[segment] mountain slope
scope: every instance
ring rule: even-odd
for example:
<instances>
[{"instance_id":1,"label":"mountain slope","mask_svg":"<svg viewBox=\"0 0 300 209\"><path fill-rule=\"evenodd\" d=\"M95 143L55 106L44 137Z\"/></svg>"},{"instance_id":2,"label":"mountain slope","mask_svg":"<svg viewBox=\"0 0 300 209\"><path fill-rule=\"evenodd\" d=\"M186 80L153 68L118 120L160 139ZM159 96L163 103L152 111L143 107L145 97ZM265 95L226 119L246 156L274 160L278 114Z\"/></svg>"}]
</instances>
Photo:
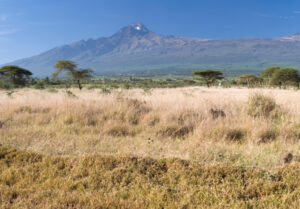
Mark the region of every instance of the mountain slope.
<instances>
[{"instance_id":1,"label":"mountain slope","mask_svg":"<svg viewBox=\"0 0 300 209\"><path fill-rule=\"evenodd\" d=\"M91 67L99 74L138 73L167 73L171 72L188 73L193 69L197 68L212 67L227 71L235 71L240 70L245 71L258 70L269 65L275 64L288 65L296 67L300 65L300 34L295 34L285 37L265 39L254 38L214 40L167 36L157 34L152 32L141 23L134 23L129 26L121 29L116 33L110 37L106 38L83 40L70 44L58 47L45 52L39 55L16 61L12 63L31 70L36 76L49 75L53 72L53 66L58 59L69 59L75 61L81 67Z\"/></svg>"}]
</instances>

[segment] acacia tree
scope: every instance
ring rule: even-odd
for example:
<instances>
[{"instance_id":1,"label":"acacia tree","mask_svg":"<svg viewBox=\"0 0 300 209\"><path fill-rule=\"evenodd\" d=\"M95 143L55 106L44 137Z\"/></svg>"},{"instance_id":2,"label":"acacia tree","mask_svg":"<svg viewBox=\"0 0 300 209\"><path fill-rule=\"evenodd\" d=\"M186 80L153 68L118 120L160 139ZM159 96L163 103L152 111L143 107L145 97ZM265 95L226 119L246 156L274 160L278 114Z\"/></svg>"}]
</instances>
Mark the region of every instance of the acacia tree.
<instances>
[{"instance_id":1,"label":"acacia tree","mask_svg":"<svg viewBox=\"0 0 300 209\"><path fill-rule=\"evenodd\" d=\"M286 87L287 85L291 85L295 86L298 85L299 81L299 77L298 70L293 68L280 68L280 69L275 71L272 76L272 83L279 86L281 88L282 86Z\"/></svg>"},{"instance_id":2,"label":"acacia tree","mask_svg":"<svg viewBox=\"0 0 300 209\"><path fill-rule=\"evenodd\" d=\"M79 89L81 90L82 88L81 82L82 80L83 79L91 76L91 73L94 71L91 69L76 69L77 67L76 63L72 61L66 60L58 60L55 66L53 67L57 69L57 71L56 72L52 74L53 78L56 78L60 72L61 73L63 71L67 71L67 73L66 74L72 77L77 83Z\"/></svg>"},{"instance_id":3,"label":"acacia tree","mask_svg":"<svg viewBox=\"0 0 300 209\"><path fill-rule=\"evenodd\" d=\"M13 84L17 87L25 86L26 83L32 74L30 71L20 67L13 65L7 65L0 68L0 73L1 77L11 80Z\"/></svg>"},{"instance_id":4,"label":"acacia tree","mask_svg":"<svg viewBox=\"0 0 300 209\"><path fill-rule=\"evenodd\" d=\"M263 79L257 76L250 74L244 74L246 75L242 75L238 77L238 83L241 84L245 84L249 87L253 87L255 85L262 83Z\"/></svg>"},{"instance_id":5,"label":"acacia tree","mask_svg":"<svg viewBox=\"0 0 300 209\"><path fill-rule=\"evenodd\" d=\"M272 66L270 67L269 67L262 71L261 77L265 80L266 80L267 84L270 85L272 84L272 80L273 74L277 71L281 69L281 67L277 66Z\"/></svg>"},{"instance_id":6,"label":"acacia tree","mask_svg":"<svg viewBox=\"0 0 300 209\"><path fill-rule=\"evenodd\" d=\"M201 77L201 78L206 84L208 88L209 88L211 84L215 82L216 80L220 80L224 78L223 75L224 74L220 71L210 70L204 70L202 71L194 71L193 74Z\"/></svg>"},{"instance_id":7,"label":"acacia tree","mask_svg":"<svg viewBox=\"0 0 300 209\"><path fill-rule=\"evenodd\" d=\"M268 78L271 79L275 71L279 70L282 68L278 66L272 66L267 68L262 72L261 76L264 78Z\"/></svg>"},{"instance_id":8,"label":"acacia tree","mask_svg":"<svg viewBox=\"0 0 300 209\"><path fill-rule=\"evenodd\" d=\"M68 71L72 71L76 69L77 68L77 64L76 66L75 62L68 60L58 60L55 65L54 68L58 69L57 70L56 72L52 74L55 79L58 75L60 73L65 70Z\"/></svg>"},{"instance_id":9,"label":"acacia tree","mask_svg":"<svg viewBox=\"0 0 300 209\"><path fill-rule=\"evenodd\" d=\"M81 90L82 89L81 82L82 79L90 77L92 72L94 72L90 69L77 69L79 70L75 70L69 71L68 70L67 75L70 75L75 80L76 80L78 87Z\"/></svg>"}]
</instances>

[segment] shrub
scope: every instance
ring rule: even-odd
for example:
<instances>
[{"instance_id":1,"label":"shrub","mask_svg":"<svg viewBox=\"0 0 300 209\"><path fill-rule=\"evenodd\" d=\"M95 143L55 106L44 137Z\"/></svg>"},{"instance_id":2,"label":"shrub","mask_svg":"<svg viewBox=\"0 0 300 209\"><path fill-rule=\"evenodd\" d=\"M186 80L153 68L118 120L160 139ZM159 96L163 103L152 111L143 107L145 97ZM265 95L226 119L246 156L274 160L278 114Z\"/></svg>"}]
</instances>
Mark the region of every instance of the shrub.
<instances>
[{"instance_id":1,"label":"shrub","mask_svg":"<svg viewBox=\"0 0 300 209\"><path fill-rule=\"evenodd\" d=\"M123 100L120 100L125 103L127 111L127 114L128 122L133 125L137 125L142 117L151 110L146 104L146 102L143 102L136 99L127 99Z\"/></svg>"},{"instance_id":2,"label":"shrub","mask_svg":"<svg viewBox=\"0 0 300 209\"><path fill-rule=\"evenodd\" d=\"M69 125L73 124L74 120L73 116L68 116L66 119L65 117L64 124Z\"/></svg>"},{"instance_id":3,"label":"shrub","mask_svg":"<svg viewBox=\"0 0 300 209\"><path fill-rule=\"evenodd\" d=\"M146 104L146 102L143 102L136 99L127 99L125 100L128 107L133 109L137 113L144 114L149 112L150 110L150 109Z\"/></svg>"},{"instance_id":4,"label":"shrub","mask_svg":"<svg viewBox=\"0 0 300 209\"><path fill-rule=\"evenodd\" d=\"M91 126L96 126L98 122L97 118L98 112L94 111L91 109L87 109L82 116L83 119L84 117L84 125Z\"/></svg>"},{"instance_id":5,"label":"shrub","mask_svg":"<svg viewBox=\"0 0 300 209\"><path fill-rule=\"evenodd\" d=\"M42 82L40 82L38 83L34 85L33 84L33 88L38 89L45 89L45 84Z\"/></svg>"},{"instance_id":6,"label":"shrub","mask_svg":"<svg viewBox=\"0 0 300 209\"><path fill-rule=\"evenodd\" d=\"M72 91L68 90L66 90L66 92L67 96L73 98L77 98L77 97Z\"/></svg>"},{"instance_id":7,"label":"shrub","mask_svg":"<svg viewBox=\"0 0 300 209\"><path fill-rule=\"evenodd\" d=\"M168 125L163 127L156 133L159 135L165 137L179 138L183 138L195 129L194 128L192 125Z\"/></svg>"},{"instance_id":8,"label":"shrub","mask_svg":"<svg viewBox=\"0 0 300 209\"><path fill-rule=\"evenodd\" d=\"M32 113L33 111L31 107L29 106L23 106L21 107L15 112L20 113L27 112L28 113Z\"/></svg>"},{"instance_id":9,"label":"shrub","mask_svg":"<svg viewBox=\"0 0 300 209\"><path fill-rule=\"evenodd\" d=\"M229 129L226 134L226 139L230 141L239 142L241 142L243 140L244 136L245 135L243 130L235 128L233 129Z\"/></svg>"},{"instance_id":10,"label":"shrub","mask_svg":"<svg viewBox=\"0 0 300 209\"><path fill-rule=\"evenodd\" d=\"M193 124L197 121L201 119L201 115L193 110L188 109L183 111L179 113L178 112L178 117L177 115L173 118L179 117L177 118L178 124L182 125L185 124Z\"/></svg>"},{"instance_id":11,"label":"shrub","mask_svg":"<svg viewBox=\"0 0 300 209\"><path fill-rule=\"evenodd\" d=\"M222 118L226 118L226 116L225 112L221 109L215 109L211 108L210 111L210 113L213 119L216 119L220 117Z\"/></svg>"},{"instance_id":12,"label":"shrub","mask_svg":"<svg viewBox=\"0 0 300 209\"><path fill-rule=\"evenodd\" d=\"M123 125L115 125L113 126L109 129L107 133L112 136L118 137L123 136L134 135L134 133L129 131L129 128L127 126Z\"/></svg>"},{"instance_id":13,"label":"shrub","mask_svg":"<svg viewBox=\"0 0 300 209\"><path fill-rule=\"evenodd\" d=\"M280 134L285 140L289 140L289 142L296 143L298 143L300 140L300 124L296 123L291 126L292 127L286 126L280 130Z\"/></svg>"},{"instance_id":14,"label":"shrub","mask_svg":"<svg viewBox=\"0 0 300 209\"><path fill-rule=\"evenodd\" d=\"M7 92L6 91L6 95L9 97L11 97L13 93L14 93L16 92L12 90Z\"/></svg>"},{"instance_id":15,"label":"shrub","mask_svg":"<svg viewBox=\"0 0 300 209\"><path fill-rule=\"evenodd\" d=\"M148 119L147 122L148 120L148 125L150 126L154 126L158 123L160 122L160 117L157 115L153 115L155 116L151 115Z\"/></svg>"},{"instance_id":16,"label":"shrub","mask_svg":"<svg viewBox=\"0 0 300 209\"><path fill-rule=\"evenodd\" d=\"M106 94L111 94L111 90L107 88L106 89L105 87L101 89L101 93Z\"/></svg>"},{"instance_id":17,"label":"shrub","mask_svg":"<svg viewBox=\"0 0 300 209\"><path fill-rule=\"evenodd\" d=\"M7 90L15 88L14 87L14 85L10 82L0 80L0 89L6 89Z\"/></svg>"},{"instance_id":18,"label":"shrub","mask_svg":"<svg viewBox=\"0 0 300 209\"><path fill-rule=\"evenodd\" d=\"M269 96L264 95L264 94L257 93L252 95L251 95L248 100L247 107L248 114L253 117L265 117L263 118L275 117L279 116L280 112L280 107L276 104L275 99Z\"/></svg>"},{"instance_id":19,"label":"shrub","mask_svg":"<svg viewBox=\"0 0 300 209\"><path fill-rule=\"evenodd\" d=\"M137 125L139 123L140 119L140 114L137 112L132 112L132 113L128 115L128 122L133 125Z\"/></svg>"},{"instance_id":20,"label":"shrub","mask_svg":"<svg viewBox=\"0 0 300 209\"><path fill-rule=\"evenodd\" d=\"M0 121L0 128L2 128L5 124L5 122L4 121Z\"/></svg>"},{"instance_id":21,"label":"shrub","mask_svg":"<svg viewBox=\"0 0 300 209\"><path fill-rule=\"evenodd\" d=\"M277 136L277 131L274 129L269 129L265 130L259 133L259 143L267 143L271 142L275 140Z\"/></svg>"}]
</instances>

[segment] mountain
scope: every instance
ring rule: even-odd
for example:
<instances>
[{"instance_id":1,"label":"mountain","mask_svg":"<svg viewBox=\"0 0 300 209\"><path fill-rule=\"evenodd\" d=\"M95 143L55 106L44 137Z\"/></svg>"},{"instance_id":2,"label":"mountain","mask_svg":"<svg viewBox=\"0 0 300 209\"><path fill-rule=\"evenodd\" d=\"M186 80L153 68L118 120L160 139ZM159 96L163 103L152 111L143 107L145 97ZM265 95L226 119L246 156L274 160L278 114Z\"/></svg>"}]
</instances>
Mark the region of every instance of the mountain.
<instances>
[{"instance_id":1,"label":"mountain","mask_svg":"<svg viewBox=\"0 0 300 209\"><path fill-rule=\"evenodd\" d=\"M231 74L234 73L257 72L268 66L273 65L300 67L300 34L294 34L277 38L253 38L231 39L202 39L159 35L149 30L146 26L139 22L137 22L121 29L116 33L110 37L94 39L84 40L58 47L52 49L36 56L15 61L9 64L15 64L30 70L37 76L44 76L49 75L54 71L53 67L57 60L66 59L75 61L79 67L88 67L94 69L97 74L162 74L169 73L190 74L192 70L204 68L210 68L219 69Z\"/></svg>"}]
</instances>

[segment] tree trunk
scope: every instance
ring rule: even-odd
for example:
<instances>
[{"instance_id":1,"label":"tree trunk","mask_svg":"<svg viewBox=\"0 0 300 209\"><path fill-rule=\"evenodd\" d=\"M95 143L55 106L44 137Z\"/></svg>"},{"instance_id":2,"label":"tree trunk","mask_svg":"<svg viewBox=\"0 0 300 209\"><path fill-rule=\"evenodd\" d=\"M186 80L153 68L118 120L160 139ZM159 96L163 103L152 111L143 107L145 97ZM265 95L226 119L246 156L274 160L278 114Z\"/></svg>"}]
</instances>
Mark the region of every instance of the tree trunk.
<instances>
[{"instance_id":1,"label":"tree trunk","mask_svg":"<svg viewBox=\"0 0 300 209\"><path fill-rule=\"evenodd\" d=\"M77 81L78 87L81 91L82 88L79 78Z\"/></svg>"}]
</instances>

